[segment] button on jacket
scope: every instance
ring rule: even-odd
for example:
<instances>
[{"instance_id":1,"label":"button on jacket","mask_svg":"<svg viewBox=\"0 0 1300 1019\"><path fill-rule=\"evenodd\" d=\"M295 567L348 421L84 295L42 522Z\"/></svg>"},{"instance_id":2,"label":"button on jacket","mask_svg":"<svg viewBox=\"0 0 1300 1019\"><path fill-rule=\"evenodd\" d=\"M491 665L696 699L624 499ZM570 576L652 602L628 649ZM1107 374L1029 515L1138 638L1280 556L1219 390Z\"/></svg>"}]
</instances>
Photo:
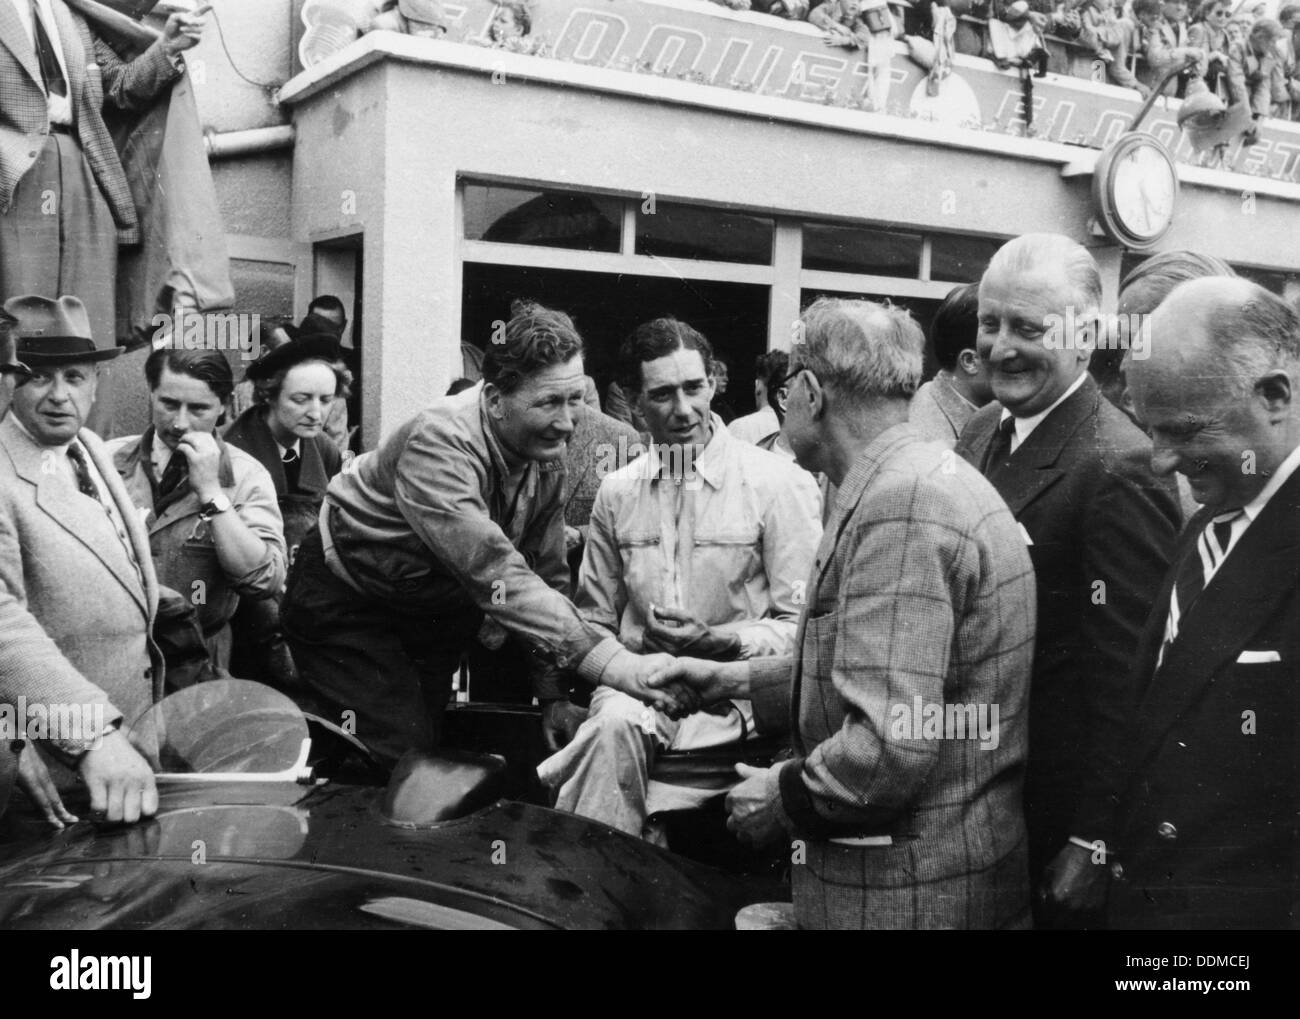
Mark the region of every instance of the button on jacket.
<instances>
[{"instance_id":1,"label":"button on jacket","mask_svg":"<svg viewBox=\"0 0 1300 1019\"><path fill-rule=\"evenodd\" d=\"M152 556L160 583L181 593L194 607L205 636L220 668L228 667L229 643L222 639L224 629L242 597L265 598L279 594L286 578L286 549L274 485L265 469L252 456L218 439L222 452L219 474L222 491L231 499L233 512L264 542L265 554L256 568L241 577L227 576L220 563L210 524L200 520L201 506L197 497L191 490L156 517L149 475L153 433L151 428L142 435L117 439L109 444L110 454L140 517L146 524Z\"/></svg>"}]
</instances>

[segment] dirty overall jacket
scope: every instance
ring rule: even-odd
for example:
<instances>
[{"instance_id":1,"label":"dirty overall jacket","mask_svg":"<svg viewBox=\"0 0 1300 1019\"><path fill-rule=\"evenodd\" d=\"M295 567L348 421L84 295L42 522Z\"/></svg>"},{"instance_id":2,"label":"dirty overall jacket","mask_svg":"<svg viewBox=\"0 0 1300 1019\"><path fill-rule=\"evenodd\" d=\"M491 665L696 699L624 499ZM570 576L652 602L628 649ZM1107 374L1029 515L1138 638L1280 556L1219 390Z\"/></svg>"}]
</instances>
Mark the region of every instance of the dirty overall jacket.
<instances>
[{"instance_id":1,"label":"dirty overall jacket","mask_svg":"<svg viewBox=\"0 0 1300 1019\"><path fill-rule=\"evenodd\" d=\"M228 577L220 562L210 522L202 520L198 497L189 489L157 514L150 477L154 429L150 428L141 436L116 439L109 446L115 465L148 531L151 553L160 584L181 593L194 608L215 668L228 669L231 647L228 623L242 597L265 598L276 596L283 587L286 571L286 555L281 516L269 474L252 456L217 439L223 453L219 473L222 491L232 502L232 510L265 543L265 553L258 565L244 576Z\"/></svg>"}]
</instances>

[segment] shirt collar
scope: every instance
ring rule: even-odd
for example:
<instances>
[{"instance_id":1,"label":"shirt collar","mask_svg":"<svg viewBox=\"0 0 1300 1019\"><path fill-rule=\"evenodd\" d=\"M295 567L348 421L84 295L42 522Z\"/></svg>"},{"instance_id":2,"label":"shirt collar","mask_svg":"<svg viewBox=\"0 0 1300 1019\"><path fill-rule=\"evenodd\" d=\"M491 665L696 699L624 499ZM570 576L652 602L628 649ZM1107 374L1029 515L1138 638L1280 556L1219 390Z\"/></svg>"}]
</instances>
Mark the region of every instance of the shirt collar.
<instances>
[{"instance_id":1,"label":"shirt collar","mask_svg":"<svg viewBox=\"0 0 1300 1019\"><path fill-rule=\"evenodd\" d=\"M1062 395L1047 409L1033 416L1023 418L1015 417L1015 434L1017 445L1024 443L1038 426L1059 406L1063 403L1081 387L1089 376L1086 368ZM1013 416L1010 410L1004 407L999 422L1005 422L1008 418Z\"/></svg>"},{"instance_id":2,"label":"shirt collar","mask_svg":"<svg viewBox=\"0 0 1300 1019\"><path fill-rule=\"evenodd\" d=\"M712 434L703 451L693 463L683 465L686 472L693 472L715 489L721 488L724 479L727 450L730 443L738 440L733 439L719 415L710 412ZM676 480L671 473L672 462L665 463L660 451L668 447L652 441L646 456L646 475L652 482L658 480Z\"/></svg>"},{"instance_id":3,"label":"shirt collar","mask_svg":"<svg viewBox=\"0 0 1300 1019\"><path fill-rule=\"evenodd\" d=\"M951 393L969 408L973 410L980 409L964 395L956 385L954 375L946 369L941 369L936 376L936 380L944 384Z\"/></svg>"},{"instance_id":4,"label":"shirt collar","mask_svg":"<svg viewBox=\"0 0 1300 1019\"><path fill-rule=\"evenodd\" d=\"M1267 503L1295 472L1300 466L1300 446L1297 446L1282 462L1259 494L1242 508L1248 520L1253 522L1263 510Z\"/></svg>"},{"instance_id":5,"label":"shirt collar","mask_svg":"<svg viewBox=\"0 0 1300 1019\"><path fill-rule=\"evenodd\" d=\"M169 463L174 451L166 445L155 429L152 435L152 440L150 452L150 460L156 479L160 480Z\"/></svg>"},{"instance_id":6,"label":"shirt collar","mask_svg":"<svg viewBox=\"0 0 1300 1019\"><path fill-rule=\"evenodd\" d=\"M33 442L36 446L46 449L56 449L66 454L66 452L72 444L74 440L71 439L65 442L53 445L43 443L34 437L31 433L25 426L17 414L11 413L6 416L11 417L16 427Z\"/></svg>"},{"instance_id":7,"label":"shirt collar","mask_svg":"<svg viewBox=\"0 0 1300 1019\"><path fill-rule=\"evenodd\" d=\"M280 457L283 462L285 454L291 450L299 456L301 456L302 439L298 438L289 446L283 446L276 440L276 444L279 450Z\"/></svg>"}]
</instances>

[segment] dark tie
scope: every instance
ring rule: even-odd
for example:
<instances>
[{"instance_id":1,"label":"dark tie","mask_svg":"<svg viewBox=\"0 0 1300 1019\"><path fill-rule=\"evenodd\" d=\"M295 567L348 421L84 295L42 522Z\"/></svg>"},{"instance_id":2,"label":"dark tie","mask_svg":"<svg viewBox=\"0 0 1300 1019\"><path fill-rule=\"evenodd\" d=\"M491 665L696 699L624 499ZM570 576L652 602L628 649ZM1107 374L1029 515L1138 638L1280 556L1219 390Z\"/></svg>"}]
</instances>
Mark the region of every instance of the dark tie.
<instances>
[{"instance_id":1,"label":"dark tie","mask_svg":"<svg viewBox=\"0 0 1300 1019\"><path fill-rule=\"evenodd\" d=\"M297 491L299 483L301 466L301 458L296 449L290 448L282 450L282 463L286 480L286 487L289 492Z\"/></svg>"},{"instance_id":2,"label":"dark tie","mask_svg":"<svg viewBox=\"0 0 1300 1019\"><path fill-rule=\"evenodd\" d=\"M154 491L154 505L155 517L160 517L170 505L185 497L189 490L188 481L188 461L184 454L174 450Z\"/></svg>"},{"instance_id":3,"label":"dark tie","mask_svg":"<svg viewBox=\"0 0 1300 1019\"><path fill-rule=\"evenodd\" d=\"M45 87L49 95L64 97L68 92L66 81L64 77L51 40L47 33L37 0L32 0L31 6L33 21L33 33L37 55Z\"/></svg>"},{"instance_id":4,"label":"dark tie","mask_svg":"<svg viewBox=\"0 0 1300 1019\"><path fill-rule=\"evenodd\" d=\"M90 498L94 499L97 503L101 502L99 490L92 478L88 463L80 447L74 443L68 446L68 456L72 464L80 492Z\"/></svg>"},{"instance_id":5,"label":"dark tie","mask_svg":"<svg viewBox=\"0 0 1300 1019\"><path fill-rule=\"evenodd\" d=\"M1156 667L1162 663L1179 632L1182 619L1194 603L1227 554L1234 522L1243 515L1243 510L1235 509L1215 516L1198 537L1192 548L1179 565L1171 597L1164 638Z\"/></svg>"},{"instance_id":6,"label":"dark tie","mask_svg":"<svg viewBox=\"0 0 1300 1019\"><path fill-rule=\"evenodd\" d=\"M1011 444L1015 428L1015 419L1012 415L999 422L998 430L991 442L985 462L984 473L986 477L991 478L1005 467L1011 453Z\"/></svg>"}]
</instances>

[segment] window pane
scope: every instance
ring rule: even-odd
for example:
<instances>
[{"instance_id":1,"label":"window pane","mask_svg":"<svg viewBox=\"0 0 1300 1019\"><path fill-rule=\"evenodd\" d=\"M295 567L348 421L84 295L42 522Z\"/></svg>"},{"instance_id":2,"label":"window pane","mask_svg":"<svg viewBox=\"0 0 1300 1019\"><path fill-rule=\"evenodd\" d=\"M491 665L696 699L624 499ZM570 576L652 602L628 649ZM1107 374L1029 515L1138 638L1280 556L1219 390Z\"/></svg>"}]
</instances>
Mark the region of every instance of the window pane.
<instances>
[{"instance_id":1,"label":"window pane","mask_svg":"<svg viewBox=\"0 0 1300 1019\"><path fill-rule=\"evenodd\" d=\"M807 223L803 231L803 269L913 278L918 277L922 239L921 235L855 226Z\"/></svg>"},{"instance_id":2,"label":"window pane","mask_svg":"<svg viewBox=\"0 0 1300 1019\"><path fill-rule=\"evenodd\" d=\"M469 184L464 189L465 233L466 239L590 251L617 252L621 245L622 202L618 199L567 192Z\"/></svg>"},{"instance_id":3,"label":"window pane","mask_svg":"<svg viewBox=\"0 0 1300 1019\"><path fill-rule=\"evenodd\" d=\"M771 263L774 223L773 218L659 201L654 204L652 213L644 212L644 206L638 210L636 252L645 255L767 265Z\"/></svg>"},{"instance_id":4,"label":"window pane","mask_svg":"<svg viewBox=\"0 0 1300 1019\"><path fill-rule=\"evenodd\" d=\"M978 283L993 255L1004 242L993 239L955 235L937 234L931 238L931 267L930 276L931 280L959 283Z\"/></svg>"}]
</instances>

